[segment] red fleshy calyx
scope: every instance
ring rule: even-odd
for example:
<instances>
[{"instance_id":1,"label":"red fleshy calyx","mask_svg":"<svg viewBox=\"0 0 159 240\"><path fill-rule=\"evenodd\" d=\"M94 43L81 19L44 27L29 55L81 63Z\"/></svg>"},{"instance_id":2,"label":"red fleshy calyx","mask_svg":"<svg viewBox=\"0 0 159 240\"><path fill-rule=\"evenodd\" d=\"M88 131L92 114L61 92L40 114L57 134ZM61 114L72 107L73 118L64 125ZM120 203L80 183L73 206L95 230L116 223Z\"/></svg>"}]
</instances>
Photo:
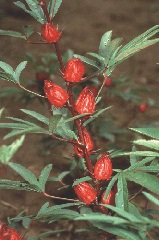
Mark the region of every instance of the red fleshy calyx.
<instances>
[{"instance_id":1,"label":"red fleshy calyx","mask_svg":"<svg viewBox=\"0 0 159 240\"><path fill-rule=\"evenodd\" d=\"M11 228L8 228L10 227L4 225L1 229L0 232L0 240L23 240L21 239L25 240L24 239L15 229Z\"/></svg>"},{"instance_id":2,"label":"red fleshy calyx","mask_svg":"<svg viewBox=\"0 0 159 240\"><path fill-rule=\"evenodd\" d=\"M85 127L83 130L84 135L84 139L85 141L88 154L90 155L92 150L93 150L94 146L94 144L87 130L86 129ZM79 157L83 157L84 155L83 149L79 147L76 145L74 145L74 150L77 156Z\"/></svg>"},{"instance_id":3,"label":"red fleshy calyx","mask_svg":"<svg viewBox=\"0 0 159 240\"><path fill-rule=\"evenodd\" d=\"M73 58L69 60L66 65L64 70L64 74L63 76L66 81L71 82L80 82L82 80L82 76L83 76L85 72L85 68L83 62L78 58Z\"/></svg>"},{"instance_id":4,"label":"red fleshy calyx","mask_svg":"<svg viewBox=\"0 0 159 240\"><path fill-rule=\"evenodd\" d=\"M81 92L79 96L76 101L75 106L75 111L80 114L88 113L93 114L95 110L95 104L96 106L95 97L96 94L95 87L91 86L88 86L84 88Z\"/></svg>"},{"instance_id":5,"label":"red fleshy calyx","mask_svg":"<svg viewBox=\"0 0 159 240\"><path fill-rule=\"evenodd\" d=\"M62 32L59 32L57 28L54 28L56 27L52 24L47 22L45 23L41 26L41 34L43 38L44 38L46 42L50 44L55 43L59 40Z\"/></svg>"},{"instance_id":6,"label":"red fleshy calyx","mask_svg":"<svg viewBox=\"0 0 159 240\"><path fill-rule=\"evenodd\" d=\"M69 97L66 91L61 87L60 86L53 83L51 81L45 80L44 85L44 91L46 96L51 104L55 106L56 108L60 108L64 106L64 104L68 101Z\"/></svg>"},{"instance_id":7,"label":"red fleshy calyx","mask_svg":"<svg viewBox=\"0 0 159 240\"><path fill-rule=\"evenodd\" d=\"M140 104L139 107L139 111L141 112L145 112L147 110L148 106L147 104L143 103L144 104Z\"/></svg>"},{"instance_id":8,"label":"red fleshy calyx","mask_svg":"<svg viewBox=\"0 0 159 240\"><path fill-rule=\"evenodd\" d=\"M112 78L110 78L106 76L104 76L104 81L105 85L109 87L110 85L111 87L112 82Z\"/></svg>"},{"instance_id":9,"label":"red fleshy calyx","mask_svg":"<svg viewBox=\"0 0 159 240\"><path fill-rule=\"evenodd\" d=\"M104 198L106 191L104 191L101 198L101 202L99 203L104 204L115 206L115 196L116 192L112 190L111 190L108 195L106 199L104 199ZM105 214L109 213L108 212L108 209L103 206L100 206L100 211Z\"/></svg>"},{"instance_id":10,"label":"red fleshy calyx","mask_svg":"<svg viewBox=\"0 0 159 240\"><path fill-rule=\"evenodd\" d=\"M96 191L95 190L91 185L86 182L83 182L79 183L80 184L74 186L74 190L79 200L89 205L90 204L94 201L97 195Z\"/></svg>"},{"instance_id":11,"label":"red fleshy calyx","mask_svg":"<svg viewBox=\"0 0 159 240\"><path fill-rule=\"evenodd\" d=\"M109 153L105 152L107 153L102 154L101 156L97 161L94 168L94 175L97 180L107 180L111 177L112 173L112 164L111 160L109 156Z\"/></svg>"}]
</instances>

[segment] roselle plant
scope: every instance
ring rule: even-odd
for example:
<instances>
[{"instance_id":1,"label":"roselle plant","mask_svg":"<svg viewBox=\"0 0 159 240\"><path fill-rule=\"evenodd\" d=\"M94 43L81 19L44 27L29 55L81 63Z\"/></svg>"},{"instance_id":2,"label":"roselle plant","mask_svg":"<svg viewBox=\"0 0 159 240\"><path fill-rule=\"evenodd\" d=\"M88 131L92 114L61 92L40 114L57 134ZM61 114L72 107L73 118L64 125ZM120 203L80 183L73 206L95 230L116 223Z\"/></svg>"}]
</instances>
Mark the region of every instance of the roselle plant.
<instances>
[{"instance_id":1,"label":"roselle plant","mask_svg":"<svg viewBox=\"0 0 159 240\"><path fill-rule=\"evenodd\" d=\"M159 212L139 205L136 199L140 194L158 206L159 200L154 194L159 195L159 181L158 177L159 169L158 159L159 155L159 130L155 128L130 128L135 132L146 136L146 139L138 139L134 141L132 151L128 152L111 149L103 151L102 147L97 150L94 141L94 137L89 130L89 124L110 109L108 105L102 109L98 109L99 103L103 101L102 91L104 87L111 85L110 75L119 64L144 48L159 42L159 38L151 39L159 30L159 25L153 27L131 41L123 47L120 38L111 40L112 31L108 31L102 36L98 53L89 53L90 58L75 54L64 64L59 44L61 38L65 33L57 28L52 21L63 0L40 1L34 0L25 0L26 5L19 1L14 3L36 19L40 25L41 41L32 42L31 36L33 32L31 27L25 28L25 34L8 30L0 30L0 35L22 38L29 44L49 44L53 45L61 70L62 85L55 84L48 75L38 73L37 78L42 80L44 86L42 94L35 92L22 85L20 76L27 63L26 61L20 63L15 70L7 63L0 61L0 78L11 82L24 91L46 101L51 109L51 118L31 110L21 109L27 116L33 117L33 121L10 117L11 123L0 123L1 128L13 129L5 137L5 139L19 135L23 135L10 145L3 145L0 149L0 160L3 165L1 173L0 188L37 192L43 194L46 202L35 215L27 215L23 212L13 218L8 218L8 226L2 222L0 229L0 239L6 240L35 239L44 239L48 236L68 231L61 229L42 233L35 237L29 236L29 229L34 226L35 221L49 223L65 220L80 221L86 221L86 228L73 228L74 236L80 232L93 232L98 235L98 239L114 239L118 236L122 239L138 240L152 239L151 233L159 227L159 223L153 214L159 214ZM73 146L75 161L67 172L62 172L57 178L51 177L52 164L47 165L41 172L38 178L32 172L21 165L10 161L15 153L23 143L25 133L39 133L51 137L52 141L57 140ZM72 180L70 186L64 185L65 189L70 187L75 197L63 197L48 195L46 188L48 182L55 181L63 182L66 175L70 175ZM7 166L20 175L25 180L19 181L3 179L3 173ZM115 169L113 160L116 156L125 159L125 155L130 157L130 166L124 170L119 167ZM22 235L11 226L20 223L26 230L26 234ZM50 206L46 198L58 199L67 203ZM126 182L135 182L140 189L133 193ZM94 67L94 74L85 76L88 64ZM101 85L97 87L93 82L93 78L102 79ZM144 105L139 107L142 112L146 110ZM150 151L140 150L140 146L145 149L150 147ZM79 88L79 94L74 90ZM153 139L148 140L148 136Z\"/></svg>"}]
</instances>

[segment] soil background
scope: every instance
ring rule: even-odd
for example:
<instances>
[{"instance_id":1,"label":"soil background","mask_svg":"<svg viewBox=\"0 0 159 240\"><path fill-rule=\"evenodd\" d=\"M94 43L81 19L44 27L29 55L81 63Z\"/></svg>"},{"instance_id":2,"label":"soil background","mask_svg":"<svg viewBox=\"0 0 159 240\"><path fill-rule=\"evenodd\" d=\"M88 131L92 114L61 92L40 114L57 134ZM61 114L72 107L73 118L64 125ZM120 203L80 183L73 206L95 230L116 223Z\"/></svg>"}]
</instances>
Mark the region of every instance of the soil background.
<instances>
[{"instance_id":1,"label":"soil background","mask_svg":"<svg viewBox=\"0 0 159 240\"><path fill-rule=\"evenodd\" d=\"M97 52L101 37L106 31L113 30L113 38L119 37L123 37L123 45L132 39L158 23L159 13L159 1L155 0L134 0L132 1L126 0L63 0L63 4L55 18L54 24L58 24L59 28L64 30L60 42L61 50L71 49L78 54L84 55L88 52ZM129 60L119 66L116 71L117 75L123 74L130 77L136 86L147 88L152 90L146 94L146 98L152 97L158 102L159 67L157 66L159 45L156 44L137 54ZM68 163L53 156L41 153L42 143L40 142L42 136L33 134L27 135L24 144L12 159L13 162L19 163L31 170L38 176L40 172L46 164L51 162L54 164L55 176L59 172L67 169ZM0 190L0 219L5 221L8 216L12 217L17 215L21 211L25 210L26 214L35 213L38 211L41 205L48 201L54 205L54 200L47 199L40 194L27 192ZM25 52L32 53L34 57L38 57L40 53L45 53L52 52L52 47L47 45L30 45L20 39L8 37L0 37L0 59L8 63L14 68L25 59ZM36 23L33 19L19 10L13 4L13 0L0 0L0 29L21 31L23 25L33 25L36 30L40 32L40 24ZM34 110L44 115L49 116L47 104L42 104L36 99L26 105L24 102L14 102L14 98L0 98L0 108L5 107L4 116L9 116L23 118L27 117L18 109L26 108ZM118 122L118 126L124 126L133 115L132 106L124 104L122 100L115 103L114 114ZM72 235L73 224L65 221L60 224L53 224L51 229L65 228L69 229L68 233L58 238L53 236L46 239L79 239L81 240L88 239L92 240L97 238L92 235ZM143 123L158 121L158 106L152 108L150 107L145 114L137 113L136 118ZM23 73L23 77L28 81L35 78L35 72L29 63ZM34 226L27 235L36 235L48 229L47 225L43 224ZM74 152L70 146L63 145L63 151L61 154L61 146L57 147L56 153L65 156L70 156ZM0 145L12 143L13 138L6 141L2 139L8 131L0 130ZM19 176L9 169L4 177L11 179L19 179ZM4 81L0 81L0 88L7 86L13 85ZM50 194L54 194L54 186L49 189ZM106 103L109 107L109 98ZM105 142L100 141L100 144L105 144Z\"/></svg>"}]
</instances>

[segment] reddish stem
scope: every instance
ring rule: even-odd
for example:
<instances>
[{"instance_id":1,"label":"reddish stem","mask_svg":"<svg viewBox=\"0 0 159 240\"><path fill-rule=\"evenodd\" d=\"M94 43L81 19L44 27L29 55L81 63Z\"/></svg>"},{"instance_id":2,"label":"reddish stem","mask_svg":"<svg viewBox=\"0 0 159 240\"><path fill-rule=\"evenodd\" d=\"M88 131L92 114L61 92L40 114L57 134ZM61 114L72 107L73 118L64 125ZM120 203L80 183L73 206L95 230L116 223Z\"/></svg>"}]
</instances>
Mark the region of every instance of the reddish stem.
<instances>
[{"instance_id":1,"label":"reddish stem","mask_svg":"<svg viewBox=\"0 0 159 240\"><path fill-rule=\"evenodd\" d=\"M64 70L64 66L63 62L62 57L59 46L57 42L55 42L54 45L57 57L58 57L58 60L63 74Z\"/></svg>"},{"instance_id":2,"label":"reddish stem","mask_svg":"<svg viewBox=\"0 0 159 240\"><path fill-rule=\"evenodd\" d=\"M46 0L44 0L39 3L39 4L41 7L43 11L45 16L46 16L47 22L51 23L49 22L51 22L51 17L50 19L49 13L47 9L47 5Z\"/></svg>"}]
</instances>

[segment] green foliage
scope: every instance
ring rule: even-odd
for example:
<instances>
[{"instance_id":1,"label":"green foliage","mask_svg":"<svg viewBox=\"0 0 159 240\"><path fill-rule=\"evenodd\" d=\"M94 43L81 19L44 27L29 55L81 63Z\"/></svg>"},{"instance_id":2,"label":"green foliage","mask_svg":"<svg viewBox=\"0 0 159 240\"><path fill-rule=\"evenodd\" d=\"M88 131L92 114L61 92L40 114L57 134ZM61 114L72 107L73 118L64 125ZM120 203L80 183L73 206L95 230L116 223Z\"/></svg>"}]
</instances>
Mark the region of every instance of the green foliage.
<instances>
[{"instance_id":1,"label":"green foliage","mask_svg":"<svg viewBox=\"0 0 159 240\"><path fill-rule=\"evenodd\" d=\"M3 145L0 147L0 162L3 164L7 164L16 152L22 145L24 141L25 137L24 135L19 139L18 139L15 141L10 145L9 146Z\"/></svg>"}]
</instances>

